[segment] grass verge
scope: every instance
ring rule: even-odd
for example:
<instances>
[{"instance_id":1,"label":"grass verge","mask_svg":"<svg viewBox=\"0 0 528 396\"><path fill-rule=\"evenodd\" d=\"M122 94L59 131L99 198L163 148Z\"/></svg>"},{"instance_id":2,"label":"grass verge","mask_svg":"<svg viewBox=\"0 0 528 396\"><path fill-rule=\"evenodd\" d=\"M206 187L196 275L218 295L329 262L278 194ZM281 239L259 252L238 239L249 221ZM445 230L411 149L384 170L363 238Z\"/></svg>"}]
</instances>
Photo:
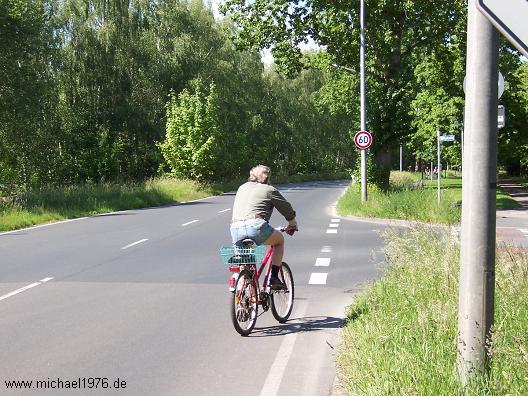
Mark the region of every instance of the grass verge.
<instances>
[{"instance_id":1,"label":"grass verge","mask_svg":"<svg viewBox=\"0 0 528 396\"><path fill-rule=\"evenodd\" d=\"M426 181L422 187L412 185L420 180L420 173L400 172L391 172L390 187L389 191L382 191L373 186L369 186L367 204L362 204L358 185L351 185L348 191L340 200L337 206L337 212L341 215L351 215L365 217L369 217L412 220L445 224L452 224L460 222L461 212L460 205L462 194L462 182L460 176L451 176L441 180L441 203L437 204L437 182ZM497 209L507 209L520 207L518 203L498 188L497 193Z\"/></svg>"},{"instance_id":2,"label":"grass verge","mask_svg":"<svg viewBox=\"0 0 528 396\"><path fill-rule=\"evenodd\" d=\"M221 193L235 189L244 181L233 181L220 184L203 185L192 181L164 177L149 180L143 183L115 184L117 183L91 184L61 188L49 188L31 192L27 194L16 204L3 204L0 200L0 231L8 231L39 224L86 216L123 210L159 206L197 199ZM346 178L347 174L309 175L276 176L272 181L277 184L315 180Z\"/></svg>"},{"instance_id":3,"label":"grass verge","mask_svg":"<svg viewBox=\"0 0 528 396\"><path fill-rule=\"evenodd\" d=\"M422 227L403 232L390 231L385 234L387 259L389 266L384 277L357 297L355 303L349 308L348 319L343 331L343 342L338 361L349 394L382 395L517 395L528 394L528 274L528 253L510 250L499 250L497 255L496 276L495 323L491 352L492 365L489 379L464 390L460 388L456 373L456 338L458 297L459 243L446 229L441 236L438 230Z\"/></svg>"},{"instance_id":4,"label":"grass verge","mask_svg":"<svg viewBox=\"0 0 528 396\"><path fill-rule=\"evenodd\" d=\"M202 198L213 194L213 187L204 186L192 181L167 178L158 178L143 183L86 185L63 188L50 188L28 193L23 202L15 205L0 205L0 231L7 231L48 222L129 209L135 209L162 205Z\"/></svg>"}]
</instances>

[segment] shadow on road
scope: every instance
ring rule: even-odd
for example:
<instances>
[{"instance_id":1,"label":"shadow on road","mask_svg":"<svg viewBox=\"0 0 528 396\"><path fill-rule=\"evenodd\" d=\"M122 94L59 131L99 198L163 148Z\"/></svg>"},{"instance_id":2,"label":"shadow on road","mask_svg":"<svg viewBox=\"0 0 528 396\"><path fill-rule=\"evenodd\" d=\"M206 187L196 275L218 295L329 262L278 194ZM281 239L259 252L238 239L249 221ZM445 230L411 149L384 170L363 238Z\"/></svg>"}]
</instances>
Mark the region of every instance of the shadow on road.
<instances>
[{"instance_id":1,"label":"shadow on road","mask_svg":"<svg viewBox=\"0 0 528 396\"><path fill-rule=\"evenodd\" d=\"M250 337L259 337L282 336L293 333L309 332L336 329L340 328L345 324L345 319L342 318L323 316L314 317L294 318L283 324L262 328L255 327Z\"/></svg>"}]
</instances>

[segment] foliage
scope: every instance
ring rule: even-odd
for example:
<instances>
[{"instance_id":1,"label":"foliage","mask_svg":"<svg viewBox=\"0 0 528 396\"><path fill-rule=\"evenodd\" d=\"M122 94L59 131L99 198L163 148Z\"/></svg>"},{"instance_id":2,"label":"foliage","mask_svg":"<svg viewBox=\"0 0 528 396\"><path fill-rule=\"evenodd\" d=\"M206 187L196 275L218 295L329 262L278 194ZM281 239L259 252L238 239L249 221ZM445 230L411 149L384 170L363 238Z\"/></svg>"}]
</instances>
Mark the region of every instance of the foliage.
<instances>
[{"instance_id":1,"label":"foliage","mask_svg":"<svg viewBox=\"0 0 528 396\"><path fill-rule=\"evenodd\" d=\"M194 95L185 90L177 96L173 94L167 106L167 128L166 139L160 146L161 150L173 173L178 177L191 178L199 180L213 180L219 155L224 148L220 146L220 130L218 118L218 99L215 85L211 84L208 94L203 98L201 84L199 80Z\"/></svg>"},{"instance_id":2,"label":"foliage","mask_svg":"<svg viewBox=\"0 0 528 396\"><path fill-rule=\"evenodd\" d=\"M343 346L338 360L344 372L344 380L350 394L386 395L391 394L479 394L496 395L523 394L527 393L526 336L528 332L528 306L524 303L528 295L527 253L508 249L498 251L496 269L496 313L492 344L490 350L492 363L489 381L483 380L470 388L461 389L456 373L456 351L455 344L457 321L459 258L459 242L452 231L433 228L416 227L406 231L398 232L394 230L386 232L384 236L387 241L386 258L389 264L384 277L357 297L354 304L349 308L348 320L343 333Z\"/></svg>"}]
</instances>

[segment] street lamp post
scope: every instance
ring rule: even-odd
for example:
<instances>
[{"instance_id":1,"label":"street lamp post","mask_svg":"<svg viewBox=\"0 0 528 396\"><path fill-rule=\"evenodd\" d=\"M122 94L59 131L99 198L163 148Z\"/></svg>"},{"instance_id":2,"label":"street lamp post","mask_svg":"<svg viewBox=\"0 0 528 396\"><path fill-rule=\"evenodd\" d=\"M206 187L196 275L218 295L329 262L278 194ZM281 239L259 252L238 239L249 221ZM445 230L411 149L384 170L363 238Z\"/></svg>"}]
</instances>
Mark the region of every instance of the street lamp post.
<instances>
[{"instance_id":1,"label":"street lamp post","mask_svg":"<svg viewBox=\"0 0 528 396\"><path fill-rule=\"evenodd\" d=\"M365 82L365 0L361 0L360 13L360 43L361 41L360 50L360 127L361 131L366 131L366 105ZM361 173L361 202L364 203L368 200L367 191L367 180L366 157L366 149L361 149L361 163L360 167ZM337 68L341 68L351 72L355 72L353 69L336 64L330 64Z\"/></svg>"},{"instance_id":2,"label":"street lamp post","mask_svg":"<svg viewBox=\"0 0 528 396\"><path fill-rule=\"evenodd\" d=\"M361 130L366 132L366 105L365 82L365 0L361 0L360 13L360 32L361 37L360 56L360 114ZM367 193L366 160L366 153L365 149L361 149L361 199L362 203L366 202L368 198Z\"/></svg>"}]
</instances>

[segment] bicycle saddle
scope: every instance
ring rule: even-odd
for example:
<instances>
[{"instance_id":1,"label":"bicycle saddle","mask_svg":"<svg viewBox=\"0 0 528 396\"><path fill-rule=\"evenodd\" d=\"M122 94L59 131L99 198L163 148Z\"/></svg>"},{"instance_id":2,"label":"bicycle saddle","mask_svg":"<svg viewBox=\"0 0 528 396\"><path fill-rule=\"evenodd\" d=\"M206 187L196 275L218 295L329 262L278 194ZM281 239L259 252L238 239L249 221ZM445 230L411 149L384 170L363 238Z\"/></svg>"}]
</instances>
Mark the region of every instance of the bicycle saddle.
<instances>
[{"instance_id":1,"label":"bicycle saddle","mask_svg":"<svg viewBox=\"0 0 528 396\"><path fill-rule=\"evenodd\" d=\"M245 239L241 241L241 244L243 248L255 248L257 246L255 241L251 239Z\"/></svg>"}]
</instances>

